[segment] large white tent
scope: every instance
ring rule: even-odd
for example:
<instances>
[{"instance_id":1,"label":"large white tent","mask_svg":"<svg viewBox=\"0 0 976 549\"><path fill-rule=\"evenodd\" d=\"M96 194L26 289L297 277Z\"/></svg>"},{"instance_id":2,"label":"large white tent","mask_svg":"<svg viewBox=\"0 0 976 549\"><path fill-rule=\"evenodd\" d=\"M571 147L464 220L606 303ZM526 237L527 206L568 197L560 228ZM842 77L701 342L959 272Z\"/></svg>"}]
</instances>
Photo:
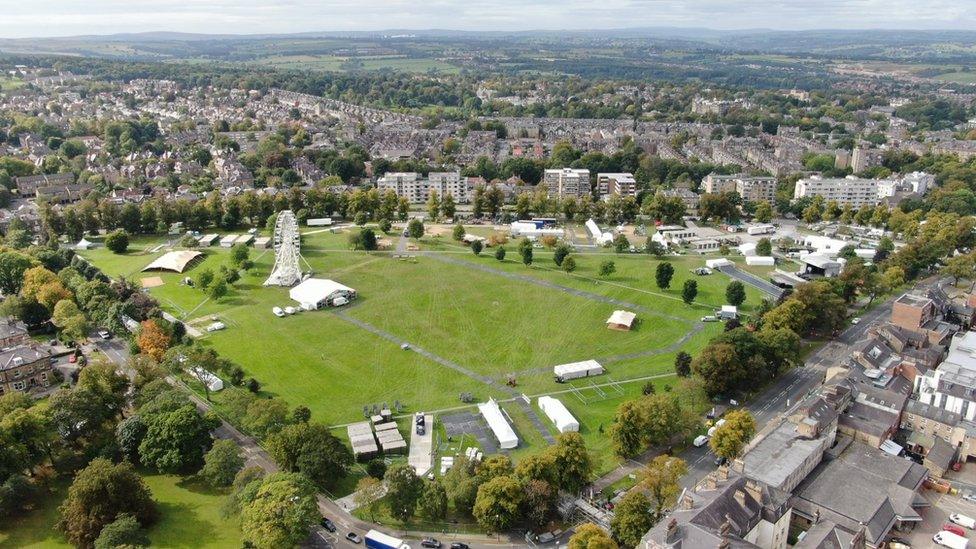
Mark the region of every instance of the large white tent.
<instances>
[{"instance_id":1,"label":"large white tent","mask_svg":"<svg viewBox=\"0 0 976 549\"><path fill-rule=\"evenodd\" d=\"M496 401L490 398L489 402L478 404L479 410L498 440L500 448L505 449L512 449L518 447L518 437L505 417Z\"/></svg>"},{"instance_id":2,"label":"large white tent","mask_svg":"<svg viewBox=\"0 0 976 549\"><path fill-rule=\"evenodd\" d=\"M202 252L190 250L183 250L181 251L171 251L159 257L144 268L143 271L160 270L173 271L181 274L191 263L204 255Z\"/></svg>"},{"instance_id":3,"label":"large white tent","mask_svg":"<svg viewBox=\"0 0 976 549\"><path fill-rule=\"evenodd\" d=\"M538 404L549 419L553 421L560 433L573 432L578 432L580 426L578 421L560 400L549 396L543 396L538 398Z\"/></svg>"},{"instance_id":4,"label":"large white tent","mask_svg":"<svg viewBox=\"0 0 976 549\"><path fill-rule=\"evenodd\" d=\"M554 374L558 380L566 381L567 380L597 375L604 373L604 369L600 363L595 360L587 360L583 361L554 366Z\"/></svg>"},{"instance_id":5,"label":"large white tent","mask_svg":"<svg viewBox=\"0 0 976 549\"><path fill-rule=\"evenodd\" d=\"M319 308L322 304L327 304L333 299L340 296L348 298L356 297L356 290L329 279L309 278L289 290L289 296L300 304L303 309L312 310Z\"/></svg>"}]
</instances>

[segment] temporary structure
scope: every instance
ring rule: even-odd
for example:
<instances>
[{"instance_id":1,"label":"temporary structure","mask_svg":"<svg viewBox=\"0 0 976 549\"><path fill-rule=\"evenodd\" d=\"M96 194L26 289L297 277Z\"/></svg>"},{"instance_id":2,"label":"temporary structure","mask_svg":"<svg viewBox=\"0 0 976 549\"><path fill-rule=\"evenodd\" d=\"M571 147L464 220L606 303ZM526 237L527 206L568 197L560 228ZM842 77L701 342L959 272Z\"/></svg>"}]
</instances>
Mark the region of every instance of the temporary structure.
<instances>
[{"instance_id":1,"label":"temporary structure","mask_svg":"<svg viewBox=\"0 0 976 549\"><path fill-rule=\"evenodd\" d=\"M335 281L327 279L309 278L289 290L289 296L300 304L303 309L312 310L319 308L323 304L329 305L334 298L343 297L348 300L356 297L356 291Z\"/></svg>"},{"instance_id":2,"label":"temporary structure","mask_svg":"<svg viewBox=\"0 0 976 549\"><path fill-rule=\"evenodd\" d=\"M538 404L549 419L553 421L560 433L579 431L579 422L565 406L560 400L549 396L544 396L538 398Z\"/></svg>"},{"instance_id":3,"label":"temporary structure","mask_svg":"<svg viewBox=\"0 0 976 549\"><path fill-rule=\"evenodd\" d=\"M746 258L746 264L752 266L775 266L775 258L771 256L750 256Z\"/></svg>"},{"instance_id":4,"label":"temporary structure","mask_svg":"<svg viewBox=\"0 0 976 549\"><path fill-rule=\"evenodd\" d=\"M194 261L204 256L202 252L192 250L171 251L159 257L144 268L143 271L160 270L171 271L181 273Z\"/></svg>"},{"instance_id":5,"label":"temporary structure","mask_svg":"<svg viewBox=\"0 0 976 549\"><path fill-rule=\"evenodd\" d=\"M207 386L208 390L215 392L222 390L224 387L223 381L216 375L202 368L195 368L189 371L191 375Z\"/></svg>"},{"instance_id":6,"label":"temporary structure","mask_svg":"<svg viewBox=\"0 0 976 549\"><path fill-rule=\"evenodd\" d=\"M505 417L496 401L490 398L489 402L478 404L479 410L497 439L499 443L499 447L503 449L512 449L518 447L518 437Z\"/></svg>"},{"instance_id":7,"label":"temporary structure","mask_svg":"<svg viewBox=\"0 0 976 549\"><path fill-rule=\"evenodd\" d=\"M554 367L554 374L558 381L565 381L573 379L597 375L604 373L604 369L601 364L594 360L584 361L560 365Z\"/></svg>"},{"instance_id":8,"label":"temporary structure","mask_svg":"<svg viewBox=\"0 0 976 549\"><path fill-rule=\"evenodd\" d=\"M623 331L628 331L632 329L634 322L636 318L636 314L632 312L621 310L615 310L606 322L608 328L611 329Z\"/></svg>"},{"instance_id":9,"label":"temporary structure","mask_svg":"<svg viewBox=\"0 0 976 549\"><path fill-rule=\"evenodd\" d=\"M94 244L83 237L75 246L76 249L82 250L86 250L90 249Z\"/></svg>"}]
</instances>

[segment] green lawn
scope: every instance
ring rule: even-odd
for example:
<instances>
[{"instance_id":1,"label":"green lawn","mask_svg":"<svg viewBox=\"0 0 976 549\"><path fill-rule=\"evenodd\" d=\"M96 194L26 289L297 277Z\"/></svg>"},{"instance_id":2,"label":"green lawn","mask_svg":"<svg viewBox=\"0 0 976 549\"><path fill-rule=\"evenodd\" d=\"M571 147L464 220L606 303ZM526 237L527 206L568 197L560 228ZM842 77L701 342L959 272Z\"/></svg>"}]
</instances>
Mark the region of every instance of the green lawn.
<instances>
[{"instance_id":1,"label":"green lawn","mask_svg":"<svg viewBox=\"0 0 976 549\"><path fill-rule=\"evenodd\" d=\"M179 548L238 548L241 543L241 531L236 518L225 518L220 514L226 495L226 491L216 491L206 486L171 475L147 474L143 476L160 510L160 520L150 528L148 533L152 547ZM21 549L34 548L54 549L73 547L53 528L58 519L58 507L67 493L67 482L59 482L36 510L23 517L9 521L0 521L0 547Z\"/></svg>"}]
</instances>

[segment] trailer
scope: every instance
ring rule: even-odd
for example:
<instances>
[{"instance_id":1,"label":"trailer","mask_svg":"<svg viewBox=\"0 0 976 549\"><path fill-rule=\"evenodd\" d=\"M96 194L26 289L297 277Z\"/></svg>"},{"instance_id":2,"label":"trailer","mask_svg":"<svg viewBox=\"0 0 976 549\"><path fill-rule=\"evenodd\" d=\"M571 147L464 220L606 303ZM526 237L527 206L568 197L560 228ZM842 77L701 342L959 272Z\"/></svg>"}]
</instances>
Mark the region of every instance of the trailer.
<instances>
[{"instance_id":1,"label":"trailer","mask_svg":"<svg viewBox=\"0 0 976 549\"><path fill-rule=\"evenodd\" d=\"M370 530L364 537L366 549L411 549L409 545L402 540L375 530Z\"/></svg>"},{"instance_id":2,"label":"trailer","mask_svg":"<svg viewBox=\"0 0 976 549\"><path fill-rule=\"evenodd\" d=\"M311 218L306 220L306 225L310 227L319 226L330 226L334 223L331 218Z\"/></svg>"},{"instance_id":3,"label":"trailer","mask_svg":"<svg viewBox=\"0 0 976 549\"><path fill-rule=\"evenodd\" d=\"M555 366L553 371L556 381L561 383L569 380L603 374L605 370L601 364L594 360L583 361Z\"/></svg>"},{"instance_id":4,"label":"trailer","mask_svg":"<svg viewBox=\"0 0 976 549\"><path fill-rule=\"evenodd\" d=\"M771 234L775 233L776 227L770 224L761 224L748 227L747 234L752 235L758 235Z\"/></svg>"}]
</instances>

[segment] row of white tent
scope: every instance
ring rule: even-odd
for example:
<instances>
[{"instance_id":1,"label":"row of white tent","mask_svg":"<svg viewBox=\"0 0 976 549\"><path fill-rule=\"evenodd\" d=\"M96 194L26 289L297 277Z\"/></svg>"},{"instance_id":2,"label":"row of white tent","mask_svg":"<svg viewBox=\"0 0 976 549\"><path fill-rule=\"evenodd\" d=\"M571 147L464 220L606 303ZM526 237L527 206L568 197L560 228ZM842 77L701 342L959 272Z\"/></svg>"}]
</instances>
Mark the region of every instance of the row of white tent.
<instances>
[{"instance_id":1,"label":"row of white tent","mask_svg":"<svg viewBox=\"0 0 976 549\"><path fill-rule=\"evenodd\" d=\"M496 401L489 399L489 401L478 405L479 411L486 421L499 443L499 447L503 449L512 449L517 447L519 441L518 437ZM580 427L579 422L561 401L549 396L538 397L537 403L545 415L553 422L560 433L573 432L578 432Z\"/></svg>"}]
</instances>

